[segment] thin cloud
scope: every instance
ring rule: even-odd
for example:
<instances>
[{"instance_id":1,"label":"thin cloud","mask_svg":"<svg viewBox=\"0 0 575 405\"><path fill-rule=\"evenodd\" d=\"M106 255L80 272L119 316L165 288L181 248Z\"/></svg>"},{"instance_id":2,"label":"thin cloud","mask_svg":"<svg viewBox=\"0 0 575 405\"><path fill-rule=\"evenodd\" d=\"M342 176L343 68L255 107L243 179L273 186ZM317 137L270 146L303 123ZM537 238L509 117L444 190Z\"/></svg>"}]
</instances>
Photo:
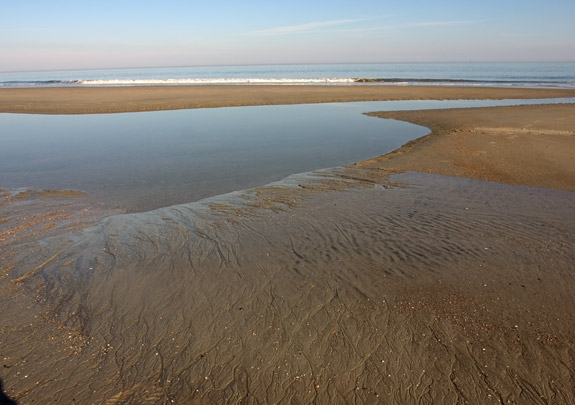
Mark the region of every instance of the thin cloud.
<instances>
[{"instance_id":1,"label":"thin cloud","mask_svg":"<svg viewBox=\"0 0 575 405\"><path fill-rule=\"evenodd\" d=\"M342 30L340 31L355 32L378 32L389 31L397 29L414 28L439 27L449 26L464 25L468 25L477 24L479 21L472 21L437 21L417 22L401 24L384 25L372 27L358 28L346 30Z\"/></svg>"},{"instance_id":2,"label":"thin cloud","mask_svg":"<svg viewBox=\"0 0 575 405\"><path fill-rule=\"evenodd\" d=\"M313 22L299 25L289 26L282 26L264 30L251 31L250 34L257 35L270 35L287 34L305 32L313 31L318 29L340 25L365 21L368 19L345 19L343 20L338 20L319 22Z\"/></svg>"},{"instance_id":3,"label":"thin cloud","mask_svg":"<svg viewBox=\"0 0 575 405\"><path fill-rule=\"evenodd\" d=\"M439 21L421 22L409 23L404 26L421 27L445 26L454 25L464 25L473 24L476 22L472 21L465 20L461 21Z\"/></svg>"},{"instance_id":4,"label":"thin cloud","mask_svg":"<svg viewBox=\"0 0 575 405\"><path fill-rule=\"evenodd\" d=\"M314 22L300 25L290 26L283 26L265 30L252 31L247 34L264 36L269 35L276 35L296 33L303 33L329 27L333 29L325 30L321 32L346 32L353 33L385 31L402 28L435 27L476 24L477 21L466 20L444 21L427 21L399 24L384 25L365 27L341 28L336 26L347 24L373 20L373 18L357 19L338 20L322 22Z\"/></svg>"}]
</instances>

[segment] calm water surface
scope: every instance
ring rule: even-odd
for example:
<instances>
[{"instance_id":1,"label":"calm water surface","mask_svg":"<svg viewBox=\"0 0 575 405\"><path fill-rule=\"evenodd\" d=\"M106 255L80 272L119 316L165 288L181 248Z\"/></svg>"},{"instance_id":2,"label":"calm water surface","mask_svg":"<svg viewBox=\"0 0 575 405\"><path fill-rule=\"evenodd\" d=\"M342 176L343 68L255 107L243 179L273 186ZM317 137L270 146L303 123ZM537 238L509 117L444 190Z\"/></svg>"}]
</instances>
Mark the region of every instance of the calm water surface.
<instances>
[{"instance_id":1,"label":"calm water surface","mask_svg":"<svg viewBox=\"0 0 575 405\"><path fill-rule=\"evenodd\" d=\"M518 101L402 101L279 106L242 107L95 115L34 115L0 114L0 188L74 189L88 192L95 201L132 211L143 211L165 206L189 202L228 192L260 186L292 174L353 163L389 152L411 140L429 133L426 128L402 122L369 117L361 114L370 111L518 104Z\"/></svg>"}]
</instances>

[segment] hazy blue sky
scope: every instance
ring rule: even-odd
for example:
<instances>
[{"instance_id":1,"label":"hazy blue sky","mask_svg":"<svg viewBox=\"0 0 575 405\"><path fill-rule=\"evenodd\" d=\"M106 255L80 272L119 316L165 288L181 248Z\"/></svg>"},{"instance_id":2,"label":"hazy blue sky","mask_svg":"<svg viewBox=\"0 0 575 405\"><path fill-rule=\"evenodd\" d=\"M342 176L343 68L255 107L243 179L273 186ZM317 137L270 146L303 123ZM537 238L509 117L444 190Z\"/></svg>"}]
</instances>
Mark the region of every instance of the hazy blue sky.
<instances>
[{"instance_id":1,"label":"hazy blue sky","mask_svg":"<svg viewBox=\"0 0 575 405\"><path fill-rule=\"evenodd\" d=\"M503 61L575 61L575 0L487 0L471 2L438 0L414 1L356 0L224 1L212 0L194 1L174 0L152 1L110 0L88 1L29 0L15 1L2 0L0 10L0 71L39 70L88 68L296 63Z\"/></svg>"}]
</instances>

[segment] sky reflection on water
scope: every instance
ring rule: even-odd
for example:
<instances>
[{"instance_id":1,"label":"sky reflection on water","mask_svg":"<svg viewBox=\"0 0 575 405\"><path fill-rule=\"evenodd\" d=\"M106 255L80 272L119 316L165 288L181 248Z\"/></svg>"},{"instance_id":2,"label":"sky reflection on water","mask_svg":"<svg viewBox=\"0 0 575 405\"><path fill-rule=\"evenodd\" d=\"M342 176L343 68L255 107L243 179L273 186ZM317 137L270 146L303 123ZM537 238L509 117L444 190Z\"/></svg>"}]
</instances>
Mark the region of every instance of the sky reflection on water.
<instances>
[{"instance_id":1,"label":"sky reflection on water","mask_svg":"<svg viewBox=\"0 0 575 405\"><path fill-rule=\"evenodd\" d=\"M371 111L517 104L517 101L404 101L400 102L373 102L278 106L241 107L95 115L34 115L0 114L0 188L73 189L87 191L96 201L133 211L143 211L165 206L189 202L224 193L263 185L283 178L291 174L348 164L380 155L396 149L410 140L423 136L429 130L408 123L367 117L361 113Z\"/></svg>"}]
</instances>

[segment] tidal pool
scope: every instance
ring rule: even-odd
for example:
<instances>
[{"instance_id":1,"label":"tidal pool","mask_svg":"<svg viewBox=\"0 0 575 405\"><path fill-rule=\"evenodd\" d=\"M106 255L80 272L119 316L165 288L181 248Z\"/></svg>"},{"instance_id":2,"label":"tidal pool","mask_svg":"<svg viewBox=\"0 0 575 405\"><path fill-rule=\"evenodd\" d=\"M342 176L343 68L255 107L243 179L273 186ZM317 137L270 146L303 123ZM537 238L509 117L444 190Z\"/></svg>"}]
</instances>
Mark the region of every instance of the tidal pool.
<instances>
[{"instance_id":1,"label":"tidal pool","mask_svg":"<svg viewBox=\"0 0 575 405\"><path fill-rule=\"evenodd\" d=\"M524 104L545 102L541 100L509 100L495 101L478 100L474 101L416 101L343 103L304 105L241 107L92 115L34 115L0 114L0 188L73 189L87 192L92 200L113 208L120 208L128 212L136 212L195 201L208 197L259 186L281 179L291 174L344 165L385 154L412 140L428 133L428 129L408 123L369 117L361 113L373 111Z\"/></svg>"}]
</instances>

